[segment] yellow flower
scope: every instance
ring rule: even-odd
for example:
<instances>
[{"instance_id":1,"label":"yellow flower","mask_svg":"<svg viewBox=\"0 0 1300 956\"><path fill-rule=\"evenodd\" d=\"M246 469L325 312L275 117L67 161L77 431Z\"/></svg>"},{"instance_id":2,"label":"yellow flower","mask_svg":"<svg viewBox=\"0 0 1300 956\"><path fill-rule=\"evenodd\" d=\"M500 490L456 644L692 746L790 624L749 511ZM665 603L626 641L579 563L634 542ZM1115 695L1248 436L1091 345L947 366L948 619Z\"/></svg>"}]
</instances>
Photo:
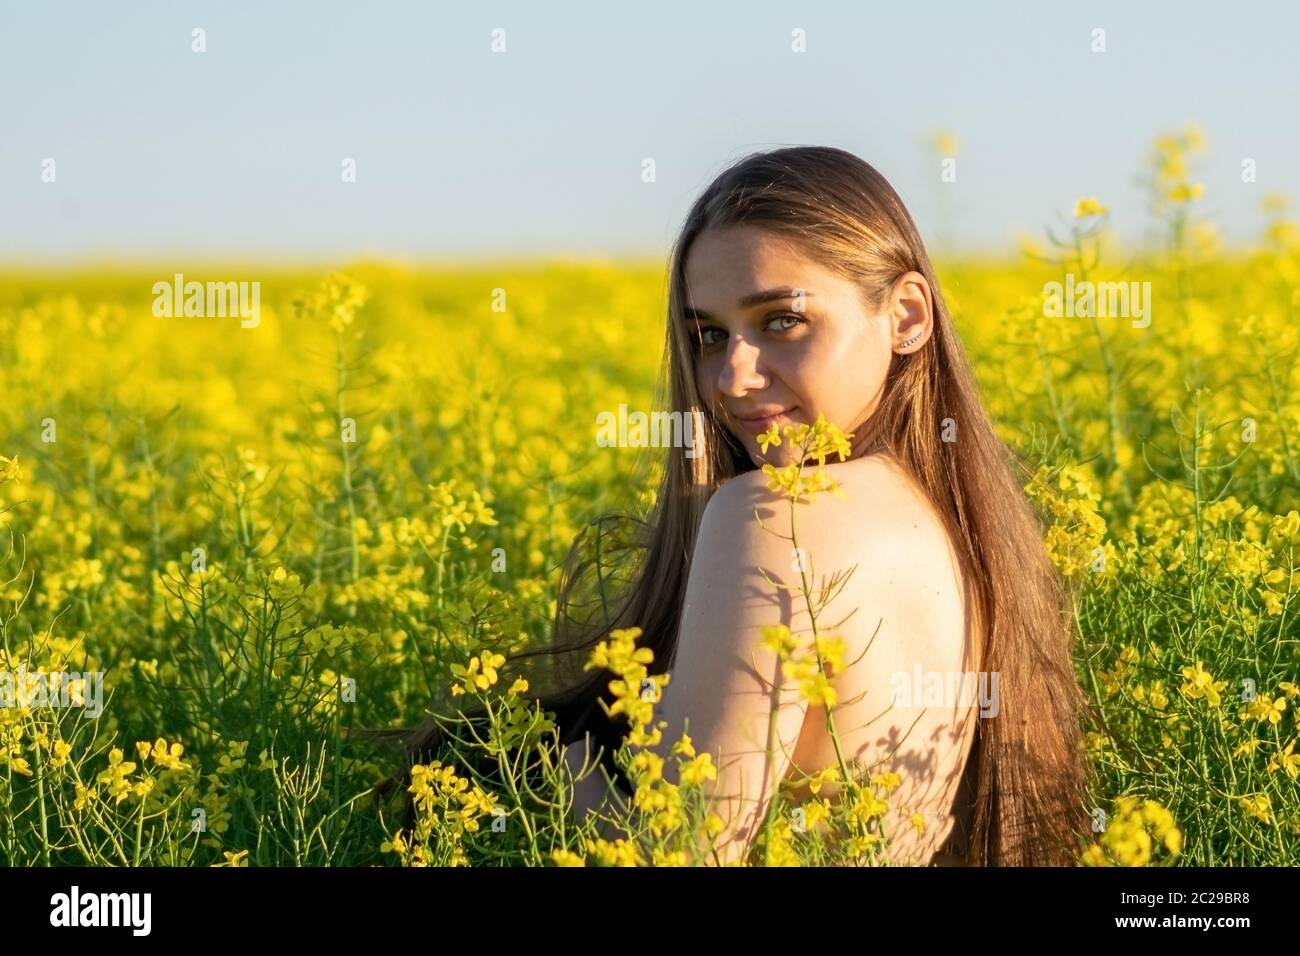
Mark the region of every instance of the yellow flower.
<instances>
[{"instance_id":1,"label":"yellow flower","mask_svg":"<svg viewBox=\"0 0 1300 956\"><path fill-rule=\"evenodd\" d=\"M118 748L112 748L108 757L108 769L97 776L97 783L106 787L110 796L114 797L116 803L121 803L131 795L131 784L127 778L135 770L137 765L133 762L125 761L123 751Z\"/></svg>"},{"instance_id":2,"label":"yellow flower","mask_svg":"<svg viewBox=\"0 0 1300 956\"><path fill-rule=\"evenodd\" d=\"M646 731L644 721L638 721L627 735L627 740L631 745L639 747L653 747L658 745L662 738L662 729L668 725L663 721L658 722L651 731ZM654 705L646 703L647 711Z\"/></svg>"},{"instance_id":3,"label":"yellow flower","mask_svg":"<svg viewBox=\"0 0 1300 956\"><path fill-rule=\"evenodd\" d=\"M64 766L68 762L68 758L71 752L71 745L62 740L56 740L53 745L53 755L51 759L51 766L56 768Z\"/></svg>"},{"instance_id":4,"label":"yellow flower","mask_svg":"<svg viewBox=\"0 0 1300 956\"><path fill-rule=\"evenodd\" d=\"M1171 202L1180 204L1199 199L1204 195L1204 186L1200 183L1191 183L1179 182L1167 191L1166 196Z\"/></svg>"},{"instance_id":5,"label":"yellow flower","mask_svg":"<svg viewBox=\"0 0 1300 956\"><path fill-rule=\"evenodd\" d=\"M781 439L778 433L777 425L773 423L768 430L758 436L757 441L759 442L761 453L766 454L769 446L781 446Z\"/></svg>"},{"instance_id":6,"label":"yellow flower","mask_svg":"<svg viewBox=\"0 0 1300 956\"><path fill-rule=\"evenodd\" d=\"M838 699L836 690L825 673L817 672L807 676L800 680L799 689L801 696L813 706L818 706L828 709L833 708Z\"/></svg>"},{"instance_id":7,"label":"yellow flower","mask_svg":"<svg viewBox=\"0 0 1300 956\"><path fill-rule=\"evenodd\" d=\"M504 664L506 659L504 655L488 652L480 656L475 656L470 659L468 666L453 664L450 668L452 674L462 679L461 683L452 687L453 694L486 690L495 685L498 679L498 668Z\"/></svg>"},{"instance_id":8,"label":"yellow flower","mask_svg":"<svg viewBox=\"0 0 1300 956\"><path fill-rule=\"evenodd\" d=\"M1285 748L1274 756L1266 766L1266 771L1271 774L1281 769L1292 779L1296 779L1300 774L1300 755L1293 753L1297 740L1292 739Z\"/></svg>"},{"instance_id":9,"label":"yellow flower","mask_svg":"<svg viewBox=\"0 0 1300 956\"><path fill-rule=\"evenodd\" d=\"M808 440L805 448L803 435L797 442L806 455L817 458L819 467L824 467L826 459L830 454L835 454L843 461L848 459L852 452L850 441L854 434L844 432L834 424L826 420L823 414L819 413L816 421L806 434Z\"/></svg>"},{"instance_id":10,"label":"yellow flower","mask_svg":"<svg viewBox=\"0 0 1300 956\"><path fill-rule=\"evenodd\" d=\"M872 833L865 836L856 836L847 841L846 848L850 856L856 859L868 856L875 847L881 842L882 838L879 834Z\"/></svg>"},{"instance_id":11,"label":"yellow flower","mask_svg":"<svg viewBox=\"0 0 1300 956\"><path fill-rule=\"evenodd\" d=\"M1108 212L1108 208L1100 204L1098 200L1094 197L1084 197L1077 200L1074 210L1074 218L1080 218L1103 215Z\"/></svg>"},{"instance_id":12,"label":"yellow flower","mask_svg":"<svg viewBox=\"0 0 1300 956\"><path fill-rule=\"evenodd\" d=\"M959 143L954 134L946 130L939 130L933 134L931 141L932 147L937 155L944 158L955 157L959 148Z\"/></svg>"},{"instance_id":13,"label":"yellow flower","mask_svg":"<svg viewBox=\"0 0 1300 956\"><path fill-rule=\"evenodd\" d=\"M1081 865L1091 867L1099 867L1111 865L1105 854L1104 848L1098 843L1094 843L1085 850L1080 859Z\"/></svg>"},{"instance_id":14,"label":"yellow flower","mask_svg":"<svg viewBox=\"0 0 1300 956\"><path fill-rule=\"evenodd\" d=\"M809 789L813 794L818 794L824 784L838 780L840 776L840 770L836 767L831 767L822 770L811 776L806 782Z\"/></svg>"},{"instance_id":15,"label":"yellow flower","mask_svg":"<svg viewBox=\"0 0 1300 956\"><path fill-rule=\"evenodd\" d=\"M826 637L818 636L816 640L816 648L819 655L832 673L841 673L844 668L844 656L846 652L846 646L843 638L836 636Z\"/></svg>"},{"instance_id":16,"label":"yellow flower","mask_svg":"<svg viewBox=\"0 0 1300 956\"><path fill-rule=\"evenodd\" d=\"M632 867L640 865L642 861L639 851L635 843L620 838L612 842L601 839L585 841L589 859L594 858L601 866Z\"/></svg>"},{"instance_id":17,"label":"yellow flower","mask_svg":"<svg viewBox=\"0 0 1300 956\"><path fill-rule=\"evenodd\" d=\"M1188 175L1188 168L1184 157L1180 154L1170 154L1163 157L1158 168L1158 176L1164 180L1182 180Z\"/></svg>"},{"instance_id":18,"label":"yellow flower","mask_svg":"<svg viewBox=\"0 0 1300 956\"><path fill-rule=\"evenodd\" d=\"M827 457L833 454L838 455L841 461L848 459L852 452L850 441L852 433L845 433L819 413L815 424L784 425L781 432L798 451L799 460L779 469L769 463L763 466L762 473L768 476L768 489L780 492L794 501L798 501L819 491L830 491L843 499L844 495L838 482L833 481L823 470ZM811 477L804 478L805 467L803 462L814 457L818 465Z\"/></svg>"},{"instance_id":19,"label":"yellow flower","mask_svg":"<svg viewBox=\"0 0 1300 956\"><path fill-rule=\"evenodd\" d=\"M781 818L773 823L770 830L761 835L758 842L763 846L765 865L769 867L797 867L801 863L793 845L793 827L788 819Z\"/></svg>"},{"instance_id":20,"label":"yellow flower","mask_svg":"<svg viewBox=\"0 0 1300 956\"><path fill-rule=\"evenodd\" d=\"M1227 681L1215 681L1210 673L1205 670L1202 663L1199 659L1194 667L1183 667L1181 672L1186 681L1180 688L1180 692L1190 699L1204 698L1212 708L1219 708L1221 701L1220 693L1227 685Z\"/></svg>"},{"instance_id":21,"label":"yellow flower","mask_svg":"<svg viewBox=\"0 0 1300 956\"><path fill-rule=\"evenodd\" d=\"M653 651L649 648L635 646L635 640L643 634L641 627L611 630L609 640L598 643L584 669L602 668L626 677L630 670L653 662Z\"/></svg>"},{"instance_id":22,"label":"yellow flower","mask_svg":"<svg viewBox=\"0 0 1300 956\"><path fill-rule=\"evenodd\" d=\"M781 469L777 469L774 465L765 464L762 469L762 473L768 476L768 486L769 490L781 492L793 497L797 497L796 489L799 481L799 469L797 465L791 464Z\"/></svg>"},{"instance_id":23,"label":"yellow flower","mask_svg":"<svg viewBox=\"0 0 1300 956\"><path fill-rule=\"evenodd\" d=\"M155 743L153 758L157 765L169 770L181 770L188 769L188 765L180 760L184 748L180 742L174 742L165 750L165 741L159 739Z\"/></svg>"},{"instance_id":24,"label":"yellow flower","mask_svg":"<svg viewBox=\"0 0 1300 956\"><path fill-rule=\"evenodd\" d=\"M630 765L630 773L640 786L662 780L663 758L652 751L646 750L638 753L633 757Z\"/></svg>"},{"instance_id":25,"label":"yellow flower","mask_svg":"<svg viewBox=\"0 0 1300 956\"><path fill-rule=\"evenodd\" d=\"M1268 794L1257 794L1249 796L1243 796L1238 799L1239 807L1250 817L1266 824L1271 824L1273 820L1272 816L1271 799Z\"/></svg>"},{"instance_id":26,"label":"yellow flower","mask_svg":"<svg viewBox=\"0 0 1300 956\"><path fill-rule=\"evenodd\" d=\"M325 320L334 331L341 333L352 323L356 312L368 298L366 287L342 273L334 273L327 276L320 284L318 291L310 295L295 299L292 304L296 315L301 319Z\"/></svg>"},{"instance_id":27,"label":"yellow flower","mask_svg":"<svg viewBox=\"0 0 1300 956\"><path fill-rule=\"evenodd\" d=\"M17 455L11 459L4 456L0 456L0 483L16 480L20 476L20 472Z\"/></svg>"},{"instance_id":28,"label":"yellow flower","mask_svg":"<svg viewBox=\"0 0 1300 956\"><path fill-rule=\"evenodd\" d=\"M1255 737L1242 742L1233 752L1231 756L1249 756L1259 749L1263 742Z\"/></svg>"},{"instance_id":29,"label":"yellow flower","mask_svg":"<svg viewBox=\"0 0 1300 956\"><path fill-rule=\"evenodd\" d=\"M815 829L819 823L829 818L831 810L830 804L824 800L815 800L805 805L805 823L809 830Z\"/></svg>"},{"instance_id":30,"label":"yellow flower","mask_svg":"<svg viewBox=\"0 0 1300 956\"><path fill-rule=\"evenodd\" d=\"M884 789L886 793L890 793L900 785L902 778L897 772L890 771L873 774L870 778L871 783Z\"/></svg>"},{"instance_id":31,"label":"yellow flower","mask_svg":"<svg viewBox=\"0 0 1300 956\"><path fill-rule=\"evenodd\" d=\"M381 843L380 847L381 853L395 853L404 858L409 855L409 849L404 832L399 829L392 837L392 838Z\"/></svg>"},{"instance_id":32,"label":"yellow flower","mask_svg":"<svg viewBox=\"0 0 1300 956\"><path fill-rule=\"evenodd\" d=\"M1261 693L1252 701L1241 708L1238 713L1239 719L1253 718L1259 722L1274 725L1279 724L1285 711L1287 701L1285 697L1278 697L1275 701L1267 693Z\"/></svg>"},{"instance_id":33,"label":"yellow flower","mask_svg":"<svg viewBox=\"0 0 1300 956\"><path fill-rule=\"evenodd\" d=\"M712 763L712 756L708 753L704 753L697 756L692 760L680 767L680 782L682 786L697 786L707 780L717 780L717 772Z\"/></svg>"},{"instance_id":34,"label":"yellow flower","mask_svg":"<svg viewBox=\"0 0 1300 956\"><path fill-rule=\"evenodd\" d=\"M90 802L98 796L98 792L97 788L87 788L79 782L75 784L75 800L73 806L74 811L83 811Z\"/></svg>"},{"instance_id":35,"label":"yellow flower","mask_svg":"<svg viewBox=\"0 0 1300 956\"><path fill-rule=\"evenodd\" d=\"M1183 847L1183 834L1181 830L1177 828L1172 828L1166 832L1164 839L1164 843L1168 851L1172 854L1177 855L1181 854Z\"/></svg>"},{"instance_id":36,"label":"yellow flower","mask_svg":"<svg viewBox=\"0 0 1300 956\"><path fill-rule=\"evenodd\" d=\"M183 745L178 742L169 746L165 739L159 738L152 744L146 741L138 741L136 745L137 751L142 762L152 757L156 766L169 770L182 770L189 769L189 765L180 760L183 750Z\"/></svg>"},{"instance_id":37,"label":"yellow flower","mask_svg":"<svg viewBox=\"0 0 1300 956\"><path fill-rule=\"evenodd\" d=\"M865 826L872 820L883 815L888 809L888 804L869 790L860 790L849 811L849 818L858 825Z\"/></svg>"},{"instance_id":38,"label":"yellow flower","mask_svg":"<svg viewBox=\"0 0 1300 956\"><path fill-rule=\"evenodd\" d=\"M1087 848L1081 856L1081 864L1087 866L1150 866L1158 846L1163 846L1172 856L1182 853L1183 835L1175 823L1172 813L1156 801L1149 799L1141 801L1131 794L1116 798L1114 814L1098 841Z\"/></svg>"},{"instance_id":39,"label":"yellow flower","mask_svg":"<svg viewBox=\"0 0 1300 956\"><path fill-rule=\"evenodd\" d=\"M227 775L245 767L246 762L243 758L247 748L247 742L231 742L229 752L220 756L216 773L220 775Z\"/></svg>"},{"instance_id":40,"label":"yellow flower","mask_svg":"<svg viewBox=\"0 0 1300 956\"><path fill-rule=\"evenodd\" d=\"M1150 702L1152 707L1162 711L1166 709L1169 703L1169 699L1164 690L1164 681L1153 681L1150 687Z\"/></svg>"},{"instance_id":41,"label":"yellow flower","mask_svg":"<svg viewBox=\"0 0 1300 956\"><path fill-rule=\"evenodd\" d=\"M586 863L585 859L581 856L571 851L563 849L557 849L552 852L552 862L559 867L585 867Z\"/></svg>"},{"instance_id":42,"label":"yellow flower","mask_svg":"<svg viewBox=\"0 0 1300 956\"><path fill-rule=\"evenodd\" d=\"M761 627L762 638L760 642L761 646L776 655L782 660L787 660L799 647L799 639L792 634L788 626L782 624Z\"/></svg>"},{"instance_id":43,"label":"yellow flower","mask_svg":"<svg viewBox=\"0 0 1300 956\"><path fill-rule=\"evenodd\" d=\"M145 777L132 786L132 792L137 798L142 799L150 793L155 785L156 781L153 777Z\"/></svg>"}]
</instances>

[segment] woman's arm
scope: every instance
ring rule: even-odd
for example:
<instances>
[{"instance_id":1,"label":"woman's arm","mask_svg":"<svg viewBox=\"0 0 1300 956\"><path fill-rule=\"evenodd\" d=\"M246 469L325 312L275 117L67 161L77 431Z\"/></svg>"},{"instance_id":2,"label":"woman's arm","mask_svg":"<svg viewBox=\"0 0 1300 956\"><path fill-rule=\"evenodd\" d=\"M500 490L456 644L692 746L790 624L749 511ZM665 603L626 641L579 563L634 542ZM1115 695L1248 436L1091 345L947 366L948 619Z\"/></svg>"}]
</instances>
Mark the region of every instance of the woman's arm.
<instances>
[{"instance_id":1,"label":"woman's arm","mask_svg":"<svg viewBox=\"0 0 1300 956\"><path fill-rule=\"evenodd\" d=\"M615 786L607 780L603 766L594 760L594 750L590 747L590 736L585 734L582 740L565 747L564 758L574 778L574 790L573 817L580 824L585 822L591 813L610 815L625 809L625 802ZM597 831L604 839L613 840L618 836L614 826L603 817L598 817ZM578 779L585 766L588 772L582 779Z\"/></svg>"},{"instance_id":2,"label":"woman's arm","mask_svg":"<svg viewBox=\"0 0 1300 956\"><path fill-rule=\"evenodd\" d=\"M761 646L763 627L782 623L797 631L808 627L808 617L800 594L776 589L758 569L762 568L775 582L798 584L791 543L773 531L789 534L788 503L777 494L767 490L765 476L754 471L731 479L712 496L704 514L691 565L676 654L655 718L668 722L656 751L665 759L665 778L677 783L676 757L670 755L672 747L687 729L696 753L711 753L719 777L701 786L725 824L716 841L718 861L725 864L742 860L755 837L761 832L776 781L786 776L809 706L782 672L779 657ZM814 523L804 516L815 504L799 505L798 532L815 541ZM771 531L755 522L755 508Z\"/></svg>"}]
</instances>

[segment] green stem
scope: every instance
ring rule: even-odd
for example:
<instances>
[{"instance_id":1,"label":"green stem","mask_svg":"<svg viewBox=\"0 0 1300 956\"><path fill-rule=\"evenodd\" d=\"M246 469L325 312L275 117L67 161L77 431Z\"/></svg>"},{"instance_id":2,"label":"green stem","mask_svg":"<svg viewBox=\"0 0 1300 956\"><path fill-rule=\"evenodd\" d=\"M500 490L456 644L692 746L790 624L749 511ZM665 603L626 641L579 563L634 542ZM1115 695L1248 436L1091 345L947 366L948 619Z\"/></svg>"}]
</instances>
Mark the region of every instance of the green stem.
<instances>
[{"instance_id":1,"label":"green stem","mask_svg":"<svg viewBox=\"0 0 1300 956\"><path fill-rule=\"evenodd\" d=\"M349 518L349 536L351 553L350 580L355 583L360 577L359 541L356 526L356 513L349 442L342 440L343 480L345 497ZM344 393L346 389L347 371L344 360L341 333L336 335L336 369L337 377L336 400L336 419L341 429L344 416Z\"/></svg>"}]
</instances>

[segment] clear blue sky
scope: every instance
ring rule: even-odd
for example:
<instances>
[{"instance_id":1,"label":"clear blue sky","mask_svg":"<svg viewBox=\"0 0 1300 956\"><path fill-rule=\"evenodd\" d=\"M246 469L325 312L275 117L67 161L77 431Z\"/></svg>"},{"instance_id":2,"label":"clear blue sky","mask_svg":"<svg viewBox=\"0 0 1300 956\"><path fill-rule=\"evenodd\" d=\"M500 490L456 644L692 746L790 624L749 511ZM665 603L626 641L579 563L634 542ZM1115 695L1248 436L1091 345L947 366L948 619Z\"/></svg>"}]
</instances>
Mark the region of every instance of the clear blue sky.
<instances>
[{"instance_id":1,"label":"clear blue sky","mask_svg":"<svg viewBox=\"0 0 1300 956\"><path fill-rule=\"evenodd\" d=\"M767 3L658 2L645 4L315 2L25 2L0 0L0 262L175 255L338 259L360 254L463 258L507 254L657 254L665 250L693 198L725 162L753 149L785 144L835 144L867 158L893 182L932 242L944 202L961 246L992 250L1010 246L1018 229L1038 233L1080 195L1095 194L1111 206L1120 235L1141 239L1146 212L1132 179L1153 134L1197 121L1211 144L1199 167L1207 192L1204 204L1232 241L1254 237L1261 224L1256 199L1268 191L1300 192L1299 5L1292 3ZM957 184L943 185L923 142L935 127L950 127L961 140ZM1241 158L1257 160L1258 183L1240 183ZM357 159L357 183L340 182L342 158ZM207 53L191 53L192 28L206 29ZM41 161L56 159L57 183L41 183ZM491 30L505 29L507 53L490 52ZM641 160L656 160L657 183L641 182ZM1106 53L1089 50L1094 27L1106 29ZM807 53L790 52L794 28L806 30Z\"/></svg>"}]
</instances>

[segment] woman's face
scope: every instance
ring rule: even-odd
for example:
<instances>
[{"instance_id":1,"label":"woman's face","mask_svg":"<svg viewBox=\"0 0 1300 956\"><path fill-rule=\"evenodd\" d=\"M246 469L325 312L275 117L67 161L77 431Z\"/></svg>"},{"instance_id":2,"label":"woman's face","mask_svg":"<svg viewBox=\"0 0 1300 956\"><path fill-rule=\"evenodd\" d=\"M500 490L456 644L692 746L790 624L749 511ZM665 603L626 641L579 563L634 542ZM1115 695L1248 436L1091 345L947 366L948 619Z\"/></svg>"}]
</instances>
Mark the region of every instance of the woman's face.
<instances>
[{"instance_id":1,"label":"woman's face","mask_svg":"<svg viewBox=\"0 0 1300 956\"><path fill-rule=\"evenodd\" d=\"M687 331L693 342L697 388L724 426L743 443L757 466L767 462L780 466L794 462L788 440L761 455L756 438L772 424L814 423L819 413L846 432L858 432L877 406L894 351L916 351L928 339L931 315L928 284L918 272L906 274L883 311L874 314L866 308L859 286L819 266L782 237L750 225L704 230L691 245L685 266ZM915 339L906 349L897 348L905 341Z\"/></svg>"}]
</instances>

